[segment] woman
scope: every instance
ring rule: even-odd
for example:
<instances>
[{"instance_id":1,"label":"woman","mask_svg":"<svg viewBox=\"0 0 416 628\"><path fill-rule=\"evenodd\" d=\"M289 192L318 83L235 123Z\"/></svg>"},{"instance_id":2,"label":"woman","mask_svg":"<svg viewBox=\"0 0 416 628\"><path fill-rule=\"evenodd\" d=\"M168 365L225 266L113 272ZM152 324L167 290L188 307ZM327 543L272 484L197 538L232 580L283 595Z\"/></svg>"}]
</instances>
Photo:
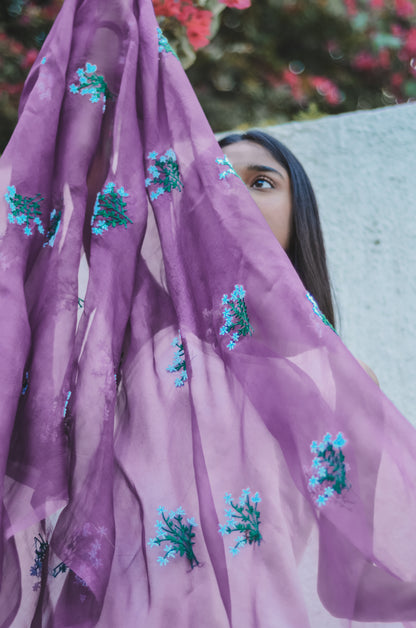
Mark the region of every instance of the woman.
<instances>
[{"instance_id":1,"label":"woman","mask_svg":"<svg viewBox=\"0 0 416 628\"><path fill-rule=\"evenodd\" d=\"M239 134L231 134L222 138L219 143L238 174L246 185L253 199L259 208L276 238L288 256L308 292L314 297L321 311L335 329L335 320L327 262L317 203L311 183L302 165L289 149L277 139L259 130L254 130ZM359 359L361 365L378 385L378 380L372 369Z\"/></svg>"},{"instance_id":2,"label":"woman","mask_svg":"<svg viewBox=\"0 0 416 628\"><path fill-rule=\"evenodd\" d=\"M350 621L416 621L416 503L415 432L361 370L310 296L214 138L178 61L158 28L150 0L67 0L31 72L23 94L19 124L1 160L0 368L0 449L2 502L0 626L134 628L298 628L348 625ZM89 279L78 327L78 268L83 249L87 251ZM319 555L310 554L309 538L319 539ZM251 189L268 188L266 181L257 181Z\"/></svg>"},{"instance_id":3,"label":"woman","mask_svg":"<svg viewBox=\"0 0 416 628\"><path fill-rule=\"evenodd\" d=\"M317 204L311 183L302 165L289 149L276 139L261 131L254 130L243 134L232 134L221 139L219 144L246 185L269 225L273 233L287 254L307 290L313 295L322 311L331 324L335 327L334 312L327 263Z\"/></svg>"}]
</instances>

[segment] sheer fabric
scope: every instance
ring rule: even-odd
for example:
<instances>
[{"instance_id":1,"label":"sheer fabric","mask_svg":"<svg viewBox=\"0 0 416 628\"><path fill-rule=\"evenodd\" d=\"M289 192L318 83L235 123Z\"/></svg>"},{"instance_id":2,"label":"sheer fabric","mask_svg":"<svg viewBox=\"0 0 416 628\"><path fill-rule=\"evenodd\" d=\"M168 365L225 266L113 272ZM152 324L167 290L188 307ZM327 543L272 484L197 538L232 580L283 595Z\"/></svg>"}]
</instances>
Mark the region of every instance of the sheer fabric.
<instances>
[{"instance_id":1,"label":"sheer fabric","mask_svg":"<svg viewBox=\"0 0 416 628\"><path fill-rule=\"evenodd\" d=\"M1 455L2 503L0 625L22 627L100 626L294 628L369 625L416 626L416 436L412 428L365 373L327 323L216 142L181 67L157 25L150 0L67 0L26 82L17 128L0 162L1 211L0 294Z\"/></svg>"}]
</instances>

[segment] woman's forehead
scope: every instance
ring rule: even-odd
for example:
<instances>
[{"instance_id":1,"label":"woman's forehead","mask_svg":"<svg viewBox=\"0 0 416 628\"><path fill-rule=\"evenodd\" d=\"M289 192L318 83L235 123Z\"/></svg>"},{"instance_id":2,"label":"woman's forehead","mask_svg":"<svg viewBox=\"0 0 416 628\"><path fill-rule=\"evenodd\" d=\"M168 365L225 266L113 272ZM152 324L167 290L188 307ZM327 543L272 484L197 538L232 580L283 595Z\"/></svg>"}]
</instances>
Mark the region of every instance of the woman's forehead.
<instances>
[{"instance_id":1,"label":"woman's forehead","mask_svg":"<svg viewBox=\"0 0 416 628\"><path fill-rule=\"evenodd\" d=\"M223 148L224 152L231 162L234 168L246 168L249 166L260 166L262 165L286 172L286 170L272 155L268 150L261 145L248 140L243 140L229 145Z\"/></svg>"}]
</instances>

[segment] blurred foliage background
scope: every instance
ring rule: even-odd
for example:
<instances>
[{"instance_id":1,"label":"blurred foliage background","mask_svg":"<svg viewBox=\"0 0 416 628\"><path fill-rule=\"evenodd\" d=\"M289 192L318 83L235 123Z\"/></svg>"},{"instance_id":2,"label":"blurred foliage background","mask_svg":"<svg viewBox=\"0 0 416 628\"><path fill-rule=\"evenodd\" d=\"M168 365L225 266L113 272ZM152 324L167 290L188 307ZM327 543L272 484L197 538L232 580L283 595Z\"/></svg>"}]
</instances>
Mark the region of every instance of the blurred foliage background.
<instances>
[{"instance_id":1,"label":"blurred foliage background","mask_svg":"<svg viewBox=\"0 0 416 628\"><path fill-rule=\"evenodd\" d=\"M367 109L416 100L416 0L251 0L218 0L152 0L162 29L179 55L214 131L219 131L316 117L361 109ZM62 0L2 0L0 8L0 151L4 149L16 123L18 103L25 78L62 4Z\"/></svg>"}]
</instances>

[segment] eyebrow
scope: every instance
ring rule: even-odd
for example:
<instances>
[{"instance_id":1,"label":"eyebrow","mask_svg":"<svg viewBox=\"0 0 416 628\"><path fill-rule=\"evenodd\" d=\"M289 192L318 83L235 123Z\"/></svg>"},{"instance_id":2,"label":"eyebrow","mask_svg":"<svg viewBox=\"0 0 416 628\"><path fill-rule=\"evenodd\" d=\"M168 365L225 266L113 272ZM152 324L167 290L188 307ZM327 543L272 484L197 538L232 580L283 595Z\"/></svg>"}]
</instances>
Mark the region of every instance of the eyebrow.
<instances>
[{"instance_id":1,"label":"eyebrow","mask_svg":"<svg viewBox=\"0 0 416 628\"><path fill-rule=\"evenodd\" d=\"M284 178L282 174L282 173L275 169L271 167L259 164L250 164L246 166L247 170L249 170L259 172L272 172L278 174L283 180Z\"/></svg>"}]
</instances>

